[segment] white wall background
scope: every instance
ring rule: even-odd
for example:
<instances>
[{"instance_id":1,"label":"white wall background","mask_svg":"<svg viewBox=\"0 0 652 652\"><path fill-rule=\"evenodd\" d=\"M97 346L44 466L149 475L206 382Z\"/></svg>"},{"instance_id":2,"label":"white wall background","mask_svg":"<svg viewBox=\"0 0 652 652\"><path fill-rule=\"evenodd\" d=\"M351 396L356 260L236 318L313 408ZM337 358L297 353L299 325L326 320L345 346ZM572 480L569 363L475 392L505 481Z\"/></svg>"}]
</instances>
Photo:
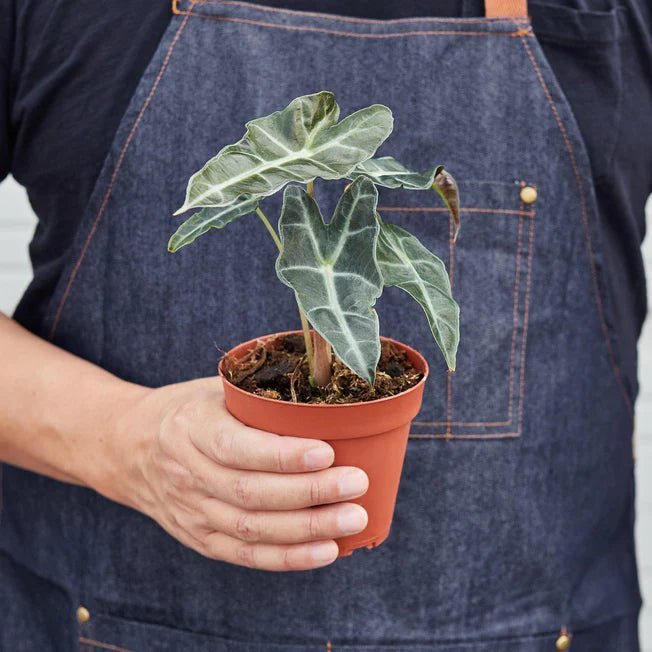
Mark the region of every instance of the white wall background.
<instances>
[{"instance_id":1,"label":"white wall background","mask_svg":"<svg viewBox=\"0 0 652 652\"><path fill-rule=\"evenodd\" d=\"M640 572L644 597L649 596L650 605L644 607L641 625L642 652L652 652L652 319L648 319L639 345L641 393L637 405L637 448L638 510L637 534ZM31 270L28 259L27 247L36 223L25 194L21 187L10 178L0 184L0 311L11 314L31 276ZM645 241L644 250L651 288L649 295L652 307L652 236ZM652 199L648 204L648 223L652 230Z\"/></svg>"}]
</instances>

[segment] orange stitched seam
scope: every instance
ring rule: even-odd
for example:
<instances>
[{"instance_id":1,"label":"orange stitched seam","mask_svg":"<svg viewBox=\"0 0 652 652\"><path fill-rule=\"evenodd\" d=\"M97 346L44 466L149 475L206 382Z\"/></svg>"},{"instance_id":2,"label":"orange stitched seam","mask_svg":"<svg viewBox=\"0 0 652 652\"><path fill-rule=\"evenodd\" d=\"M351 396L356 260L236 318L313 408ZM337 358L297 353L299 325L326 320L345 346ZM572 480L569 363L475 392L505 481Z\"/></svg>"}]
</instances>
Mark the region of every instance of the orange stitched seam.
<instances>
[{"instance_id":1,"label":"orange stitched seam","mask_svg":"<svg viewBox=\"0 0 652 652\"><path fill-rule=\"evenodd\" d=\"M213 20L238 23L262 27L274 28L291 31L302 31L328 34L347 37L369 39L385 39L418 36L499 36L522 37L530 33L531 29L506 32L488 32L455 30L439 31L428 30L407 32L400 32L381 34L372 34L349 32L339 30L309 26L286 25L242 18L201 14L197 12L177 10L178 14Z\"/></svg>"},{"instance_id":2,"label":"orange stitched seam","mask_svg":"<svg viewBox=\"0 0 652 652\"><path fill-rule=\"evenodd\" d=\"M597 272L594 262L594 252L590 232L588 212L586 202L584 186L579 170L573 147L566 129L538 64L527 41L521 37L521 42L534 69L560 131L571 163L579 193L582 219L589 258L594 293L601 327L607 348L608 354L613 371L617 381L620 386L629 413L633 418L633 407L624 382L621 371L612 348L609 330L607 325L597 276Z\"/></svg>"},{"instance_id":3,"label":"orange stitched seam","mask_svg":"<svg viewBox=\"0 0 652 652\"><path fill-rule=\"evenodd\" d=\"M49 335L50 340L54 338L62 313L91 242L95 234L112 192L127 151L136 132L139 127L144 114L156 92L158 86L171 58L173 52L188 21L188 17L185 17L176 34L169 48L153 85L138 115L122 149L101 204L90 230L71 273L63 295L59 303Z\"/></svg>"},{"instance_id":4,"label":"orange stitched seam","mask_svg":"<svg viewBox=\"0 0 652 652\"><path fill-rule=\"evenodd\" d=\"M455 247L454 234L454 229L455 229L452 217L449 211L449 254L450 280L451 292L453 288L454 278ZM452 375L451 371L447 369L447 415L446 434L449 439L451 435L452 405L452 394L453 390Z\"/></svg>"},{"instance_id":5,"label":"orange stitched seam","mask_svg":"<svg viewBox=\"0 0 652 652\"><path fill-rule=\"evenodd\" d=\"M510 358L509 390L508 395L508 420L491 422L450 422L450 425L458 426L477 427L493 427L510 425L513 420L513 398L514 360L516 339L520 281L520 266L521 256L520 252L522 240L522 227L523 221L519 217L519 227L517 240L514 291L512 344ZM421 426L441 426L448 425L449 422L414 422L414 425ZM531 211L519 211L523 214L531 215ZM531 252L527 252L529 257Z\"/></svg>"},{"instance_id":6,"label":"orange stitched seam","mask_svg":"<svg viewBox=\"0 0 652 652\"><path fill-rule=\"evenodd\" d=\"M514 438L520 438L520 432L508 432L506 433L480 434L429 434L410 433L409 438L412 439L431 439L460 440L467 439L478 440L491 439Z\"/></svg>"},{"instance_id":7,"label":"orange stitched seam","mask_svg":"<svg viewBox=\"0 0 652 652\"><path fill-rule=\"evenodd\" d=\"M520 368L521 373L519 393L519 419L517 429L518 433L522 432L523 408L525 389L526 353L528 331L531 287L533 260L533 256L535 228L535 218L533 217L530 223L529 243L530 255L528 258L528 266L526 282L525 310L521 352Z\"/></svg>"},{"instance_id":8,"label":"orange stitched seam","mask_svg":"<svg viewBox=\"0 0 652 652\"><path fill-rule=\"evenodd\" d=\"M106 643L93 639L80 636L79 641L81 644L88 645L106 650L110 650L112 652L133 652L125 648Z\"/></svg>"},{"instance_id":9,"label":"orange stitched seam","mask_svg":"<svg viewBox=\"0 0 652 652\"><path fill-rule=\"evenodd\" d=\"M447 421L439 422L426 422L414 421L412 425L421 427L428 426L445 426L449 425L459 427L489 427L506 426L511 425L512 421L480 422L482 421L472 422Z\"/></svg>"},{"instance_id":10,"label":"orange stitched seam","mask_svg":"<svg viewBox=\"0 0 652 652\"><path fill-rule=\"evenodd\" d=\"M450 438L452 433L451 429L452 423L452 372L449 370L447 370L447 408L446 413L447 417L447 421L442 424L446 426L446 437Z\"/></svg>"},{"instance_id":11,"label":"orange stitched seam","mask_svg":"<svg viewBox=\"0 0 652 652\"><path fill-rule=\"evenodd\" d=\"M394 212L435 212L448 213L449 209L445 207L420 206L414 207L377 206L379 211ZM487 208L461 208L460 213L487 213L532 216L533 211L527 210L499 209Z\"/></svg>"},{"instance_id":12,"label":"orange stitched seam","mask_svg":"<svg viewBox=\"0 0 652 652\"><path fill-rule=\"evenodd\" d=\"M365 24L408 23L430 22L439 23L481 24L497 22L523 23L528 24L530 19L526 17L493 17L475 18L418 17L395 19L367 19L350 16L344 16L318 12L304 11L246 3L235 0L198 0L196 5L215 5L240 6L264 12L295 15L322 18L335 21ZM174 7L178 7L178 0L174 0Z\"/></svg>"},{"instance_id":13,"label":"orange stitched seam","mask_svg":"<svg viewBox=\"0 0 652 652\"><path fill-rule=\"evenodd\" d=\"M517 257L515 275L514 298L513 323L512 342L510 356L509 402L509 411L508 413L510 424L513 419L513 400L514 378L516 340L517 328L520 281L521 244L523 219L519 217L519 224L517 242L518 253ZM528 260L531 260L531 250L528 253ZM526 310L527 308L527 295L526 297ZM523 362L521 357L521 363Z\"/></svg>"}]
</instances>

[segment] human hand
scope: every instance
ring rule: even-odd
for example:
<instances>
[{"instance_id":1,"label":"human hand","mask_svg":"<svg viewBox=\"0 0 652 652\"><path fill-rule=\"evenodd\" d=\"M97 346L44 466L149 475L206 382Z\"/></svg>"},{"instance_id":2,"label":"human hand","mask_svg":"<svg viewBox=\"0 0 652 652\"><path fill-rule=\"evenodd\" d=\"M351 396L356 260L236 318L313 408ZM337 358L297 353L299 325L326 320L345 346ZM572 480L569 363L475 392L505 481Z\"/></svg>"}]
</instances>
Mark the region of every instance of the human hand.
<instances>
[{"instance_id":1,"label":"human hand","mask_svg":"<svg viewBox=\"0 0 652 652\"><path fill-rule=\"evenodd\" d=\"M110 498L129 505L150 516L179 541L207 557L249 567L274 571L304 570L328 565L336 559L339 550L333 539L362 531L367 525L367 514L361 506L346 501L363 495L368 487L368 478L362 470L352 467L332 467L334 452L327 443L316 440L281 436L247 427L230 415L225 406L221 379L207 378L146 391L120 419L118 441L130 442L119 446L115 457L125 460L125 444L133 458L128 468L117 469L120 484L108 482L99 490Z\"/></svg>"}]
</instances>

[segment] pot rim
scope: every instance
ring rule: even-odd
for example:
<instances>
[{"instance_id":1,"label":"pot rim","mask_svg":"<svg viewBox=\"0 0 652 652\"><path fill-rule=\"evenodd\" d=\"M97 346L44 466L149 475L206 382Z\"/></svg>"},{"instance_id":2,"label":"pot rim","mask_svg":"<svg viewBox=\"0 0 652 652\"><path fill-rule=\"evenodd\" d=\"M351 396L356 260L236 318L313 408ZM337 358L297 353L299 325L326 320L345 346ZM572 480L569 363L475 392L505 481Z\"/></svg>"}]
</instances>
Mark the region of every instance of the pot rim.
<instances>
[{"instance_id":1,"label":"pot rim","mask_svg":"<svg viewBox=\"0 0 652 652\"><path fill-rule=\"evenodd\" d=\"M423 377L418 383L406 390L395 395L367 401L361 401L349 403L332 404L318 403L297 403L260 396L244 390L229 381L223 373L223 366L224 358L237 348L263 340L294 334L301 334L302 330L292 330L268 334L243 342L233 347L221 357L218 366L218 373L224 383L228 383L232 391L260 401L289 406L295 406L304 409L308 408L315 409L334 409L359 408L362 404L371 406L405 397L416 390L425 383L429 375L429 366L424 356L417 350L397 340L380 335L380 340L392 343L412 354L420 360L423 366Z\"/></svg>"}]
</instances>

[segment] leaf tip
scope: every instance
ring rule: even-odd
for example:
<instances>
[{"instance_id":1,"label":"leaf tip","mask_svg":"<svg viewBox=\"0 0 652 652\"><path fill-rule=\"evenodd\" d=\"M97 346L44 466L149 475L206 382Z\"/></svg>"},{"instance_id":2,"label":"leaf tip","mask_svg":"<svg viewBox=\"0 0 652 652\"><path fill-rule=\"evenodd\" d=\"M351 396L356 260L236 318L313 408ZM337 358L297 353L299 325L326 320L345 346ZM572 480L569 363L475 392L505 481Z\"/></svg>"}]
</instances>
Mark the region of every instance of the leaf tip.
<instances>
[{"instance_id":1,"label":"leaf tip","mask_svg":"<svg viewBox=\"0 0 652 652\"><path fill-rule=\"evenodd\" d=\"M180 249L182 245L179 242L177 237L176 239L176 234L169 239L167 246L167 251L170 253L175 253Z\"/></svg>"},{"instance_id":2,"label":"leaf tip","mask_svg":"<svg viewBox=\"0 0 652 652\"><path fill-rule=\"evenodd\" d=\"M376 103L378 104L373 105L382 111L388 114L388 115L393 121L393 113L391 109L391 108L386 105L381 103Z\"/></svg>"}]
</instances>

